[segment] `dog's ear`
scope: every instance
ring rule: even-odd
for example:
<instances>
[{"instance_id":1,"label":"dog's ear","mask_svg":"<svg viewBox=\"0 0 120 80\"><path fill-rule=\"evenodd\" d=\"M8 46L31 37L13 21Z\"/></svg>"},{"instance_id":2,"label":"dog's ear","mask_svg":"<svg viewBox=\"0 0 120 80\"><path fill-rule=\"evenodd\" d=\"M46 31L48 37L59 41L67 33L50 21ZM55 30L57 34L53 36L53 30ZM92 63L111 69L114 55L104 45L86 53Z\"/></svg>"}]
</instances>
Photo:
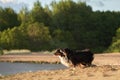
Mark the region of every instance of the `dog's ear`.
<instances>
[{"instance_id":1,"label":"dog's ear","mask_svg":"<svg viewBox=\"0 0 120 80\"><path fill-rule=\"evenodd\" d=\"M65 48L64 51L68 54L72 53L70 52L72 51L68 48Z\"/></svg>"},{"instance_id":2,"label":"dog's ear","mask_svg":"<svg viewBox=\"0 0 120 80\"><path fill-rule=\"evenodd\" d=\"M60 53L63 53L63 50L61 49L59 49Z\"/></svg>"},{"instance_id":3,"label":"dog's ear","mask_svg":"<svg viewBox=\"0 0 120 80\"><path fill-rule=\"evenodd\" d=\"M56 52L61 53L61 48L58 48L56 51Z\"/></svg>"},{"instance_id":4,"label":"dog's ear","mask_svg":"<svg viewBox=\"0 0 120 80\"><path fill-rule=\"evenodd\" d=\"M65 56L67 56L67 54L65 50L64 49L60 49L60 53L61 53Z\"/></svg>"}]
</instances>

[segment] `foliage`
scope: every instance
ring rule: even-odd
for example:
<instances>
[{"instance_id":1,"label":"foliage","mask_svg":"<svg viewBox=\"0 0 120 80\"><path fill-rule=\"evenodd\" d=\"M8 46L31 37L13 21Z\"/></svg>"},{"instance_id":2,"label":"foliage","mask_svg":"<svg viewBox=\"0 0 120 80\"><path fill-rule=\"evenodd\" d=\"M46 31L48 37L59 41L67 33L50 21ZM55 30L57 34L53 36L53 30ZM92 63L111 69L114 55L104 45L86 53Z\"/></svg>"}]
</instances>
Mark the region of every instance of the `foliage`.
<instances>
[{"instance_id":1,"label":"foliage","mask_svg":"<svg viewBox=\"0 0 120 80\"><path fill-rule=\"evenodd\" d=\"M0 42L1 46L5 49L23 49L27 48L33 50L38 50L39 48L39 50L47 48L44 46L47 46L49 44L49 40L51 40L51 36L50 36L48 27L46 27L42 24L36 23L32 23L28 25L27 28L23 27L24 26L17 27L11 28L13 29L8 29L1 33Z\"/></svg>"},{"instance_id":2,"label":"foliage","mask_svg":"<svg viewBox=\"0 0 120 80\"><path fill-rule=\"evenodd\" d=\"M23 7L18 14L18 19L20 20L21 24L23 24L28 23L30 18L29 17L29 12L27 8L28 7Z\"/></svg>"},{"instance_id":3,"label":"foliage","mask_svg":"<svg viewBox=\"0 0 120 80\"><path fill-rule=\"evenodd\" d=\"M33 8L32 9L29 14L30 20L32 22L36 22L43 23L48 26L50 23L49 24L50 19L49 14L46 12L45 11L43 7L42 7L40 2L38 1L37 0L34 4Z\"/></svg>"},{"instance_id":4,"label":"foliage","mask_svg":"<svg viewBox=\"0 0 120 80\"><path fill-rule=\"evenodd\" d=\"M8 48L14 49L25 48L24 44L25 46L27 41L26 40L27 37L21 32L20 28L14 27L15 28L5 30L5 31L1 33L1 46L5 49L10 49Z\"/></svg>"},{"instance_id":5,"label":"foliage","mask_svg":"<svg viewBox=\"0 0 120 80\"><path fill-rule=\"evenodd\" d=\"M18 16L17 15L14 11L13 9L9 8L4 8L6 9L0 8L0 31L2 31L8 28L12 28L12 27L20 25L20 21L18 20Z\"/></svg>"},{"instance_id":6,"label":"foliage","mask_svg":"<svg viewBox=\"0 0 120 80\"><path fill-rule=\"evenodd\" d=\"M107 50L107 52L120 52L120 28L118 28L116 32L116 36L114 37L113 38L112 44L111 44Z\"/></svg>"},{"instance_id":7,"label":"foliage","mask_svg":"<svg viewBox=\"0 0 120 80\"><path fill-rule=\"evenodd\" d=\"M50 6L46 5L45 7L42 7L41 3L38 1L35 2L32 9L28 11L27 7L23 7L19 13L15 13L14 9L8 8L0 8L0 46L4 49L23 49L37 50L35 51L42 50L49 50L59 48L64 48L66 47L74 49L79 49L90 48L95 52L112 51L120 51L119 48L119 44L120 42L119 37L120 29L118 29L120 25L120 12L100 11L92 11L92 8L85 3L78 1L79 2L75 2L72 0L62 0L58 2L53 1Z\"/></svg>"},{"instance_id":8,"label":"foliage","mask_svg":"<svg viewBox=\"0 0 120 80\"><path fill-rule=\"evenodd\" d=\"M1 55L5 54L3 52L3 50L4 49L0 48L0 55Z\"/></svg>"},{"instance_id":9,"label":"foliage","mask_svg":"<svg viewBox=\"0 0 120 80\"><path fill-rule=\"evenodd\" d=\"M27 29L27 33L29 38L29 42L33 44L30 46L32 46L32 50L42 50L43 48L43 50L50 47L47 45L49 45L49 41L51 41L51 36L49 30L49 28L43 25L45 24L41 23L34 23L29 25L28 25Z\"/></svg>"}]
</instances>

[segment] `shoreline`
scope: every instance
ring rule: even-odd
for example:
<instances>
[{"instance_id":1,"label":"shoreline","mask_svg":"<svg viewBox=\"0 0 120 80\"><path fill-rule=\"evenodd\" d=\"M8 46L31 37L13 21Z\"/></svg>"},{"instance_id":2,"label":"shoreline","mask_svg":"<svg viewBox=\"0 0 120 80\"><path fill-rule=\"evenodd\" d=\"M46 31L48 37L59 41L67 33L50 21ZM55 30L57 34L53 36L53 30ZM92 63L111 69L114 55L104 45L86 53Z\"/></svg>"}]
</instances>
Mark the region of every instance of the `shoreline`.
<instances>
[{"instance_id":1,"label":"shoreline","mask_svg":"<svg viewBox=\"0 0 120 80\"><path fill-rule=\"evenodd\" d=\"M13 75L1 76L0 75L0 80L108 80L106 79L113 80L120 80L119 78L120 70L120 54L95 54L93 64L98 65L96 66L89 67L85 68L81 68L77 67L75 69L71 68L56 70L49 70L51 71L47 70L31 72L19 73ZM17 60L26 61L41 61L56 62L56 61L59 62L59 58L50 54L49 55L47 54L37 54L33 55L6 55L0 56L1 61L3 58L4 60L8 59L13 61ZM18 58L15 58L16 57Z\"/></svg>"},{"instance_id":2,"label":"shoreline","mask_svg":"<svg viewBox=\"0 0 120 80\"><path fill-rule=\"evenodd\" d=\"M26 54L20 55L22 54L18 55L20 54L16 54L12 55L4 55L0 56L0 62L9 62L16 63L14 62L21 63L33 63L46 64L59 64L60 63L59 59L55 56L51 54Z\"/></svg>"},{"instance_id":3,"label":"shoreline","mask_svg":"<svg viewBox=\"0 0 120 80\"><path fill-rule=\"evenodd\" d=\"M29 63L42 64L62 64L59 62L53 62L41 61L0 61L0 62L4 62L13 63Z\"/></svg>"},{"instance_id":4,"label":"shoreline","mask_svg":"<svg viewBox=\"0 0 120 80\"><path fill-rule=\"evenodd\" d=\"M5 62L20 63L32 63L47 64L60 64L60 61L58 57L53 55L54 54L44 54L40 53L42 54L19 54L5 55L1 55L0 58L0 62ZM96 65L120 65L120 60L119 62L120 58L120 53L106 53L104 54L96 54L94 55L94 59L92 63Z\"/></svg>"},{"instance_id":5,"label":"shoreline","mask_svg":"<svg viewBox=\"0 0 120 80\"><path fill-rule=\"evenodd\" d=\"M54 70L48 70L38 71L32 72L18 73L13 75L1 76L0 75L0 80L107 80L105 79L114 80L119 80L120 68L120 66L112 66L106 65L108 66L97 66L84 68L80 68L78 67L74 69L70 68L66 69Z\"/></svg>"}]
</instances>

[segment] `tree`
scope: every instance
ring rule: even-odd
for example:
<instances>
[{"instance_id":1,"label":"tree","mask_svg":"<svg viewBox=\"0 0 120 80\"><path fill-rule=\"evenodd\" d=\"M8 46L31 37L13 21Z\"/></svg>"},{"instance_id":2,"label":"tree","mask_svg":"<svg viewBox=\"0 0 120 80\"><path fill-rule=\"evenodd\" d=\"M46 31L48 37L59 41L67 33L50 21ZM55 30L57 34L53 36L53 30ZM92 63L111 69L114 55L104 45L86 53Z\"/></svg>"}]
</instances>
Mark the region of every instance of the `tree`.
<instances>
[{"instance_id":1,"label":"tree","mask_svg":"<svg viewBox=\"0 0 120 80\"><path fill-rule=\"evenodd\" d=\"M78 1L79 2L75 2L72 0L62 0L58 2L54 1L51 4L51 6L46 5L45 7L42 7L41 3L37 0L34 4L32 9L29 12L26 7L23 7L23 8L18 14L14 12L11 8L0 8L0 46L1 44L3 48L11 49L12 48L25 48L33 50L39 50L52 49L60 47L65 48L63 47L68 47L78 49L90 48L96 52L102 52L109 48L110 50L114 50L114 49L118 50L120 41L119 40L119 31L118 29L120 25L120 12L102 11L92 11L92 9L90 6L86 5L86 3ZM115 31L118 30L117 32Z\"/></svg>"},{"instance_id":2,"label":"tree","mask_svg":"<svg viewBox=\"0 0 120 80\"><path fill-rule=\"evenodd\" d=\"M18 15L19 19L21 22L21 24L24 24L29 22L30 17L29 16L29 12L27 8L28 7L23 7L20 11Z\"/></svg>"},{"instance_id":3,"label":"tree","mask_svg":"<svg viewBox=\"0 0 120 80\"><path fill-rule=\"evenodd\" d=\"M67 31L69 31L71 33L74 43L76 43L76 48L81 48L79 49L83 48L83 46L85 43L86 42L82 40L85 40L83 39L85 35L84 33L89 31L89 26L85 24L90 24L89 22L91 14L92 14L92 10L90 6L88 6L84 3L78 2L80 3L76 3L71 0L67 0L65 1L61 1L58 3L54 2L52 3L53 13L53 22L55 29L60 29L66 32ZM84 46L86 47L89 45ZM71 43L70 41L69 45Z\"/></svg>"},{"instance_id":4,"label":"tree","mask_svg":"<svg viewBox=\"0 0 120 80\"><path fill-rule=\"evenodd\" d=\"M105 51L108 52L120 52L120 28L118 28L116 32L116 36L112 38L114 39L113 40L111 44L107 50Z\"/></svg>"},{"instance_id":5,"label":"tree","mask_svg":"<svg viewBox=\"0 0 120 80\"><path fill-rule=\"evenodd\" d=\"M39 23L35 22L37 23L32 23L30 24L26 27L23 26L15 27L11 29L4 30L4 31L0 33L0 44L3 49L25 49L36 50L40 50L51 49L51 47L49 46L52 39L50 34L49 31L48 27L44 26L44 24L40 23Z\"/></svg>"},{"instance_id":6,"label":"tree","mask_svg":"<svg viewBox=\"0 0 120 80\"><path fill-rule=\"evenodd\" d=\"M52 38L51 37L49 30L49 28L43 25L45 24L41 23L36 22L36 23L29 24L27 28L27 33L29 37L29 40L32 46L31 48L34 50L40 50L44 49L42 50L49 48L49 46L48 46L50 41L51 41Z\"/></svg>"},{"instance_id":7,"label":"tree","mask_svg":"<svg viewBox=\"0 0 120 80\"><path fill-rule=\"evenodd\" d=\"M27 36L23 31L22 33L23 29L22 31L20 27L15 27L11 29L8 29L4 31L0 34L1 38L0 36L0 42L2 43L0 43L3 48L6 49L21 49L28 48L28 40Z\"/></svg>"},{"instance_id":8,"label":"tree","mask_svg":"<svg viewBox=\"0 0 120 80\"><path fill-rule=\"evenodd\" d=\"M6 8L4 9L0 8L0 31L2 31L9 28L13 28L12 27L20 25L20 21L18 19L17 15L14 11L14 10L10 8Z\"/></svg>"},{"instance_id":9,"label":"tree","mask_svg":"<svg viewBox=\"0 0 120 80\"><path fill-rule=\"evenodd\" d=\"M35 22L43 23L47 26L50 25L50 18L48 13L46 12L45 11L43 7L42 7L40 2L38 1L37 0L34 4L34 5L30 13L30 16L31 20L30 21L34 23Z\"/></svg>"}]
</instances>

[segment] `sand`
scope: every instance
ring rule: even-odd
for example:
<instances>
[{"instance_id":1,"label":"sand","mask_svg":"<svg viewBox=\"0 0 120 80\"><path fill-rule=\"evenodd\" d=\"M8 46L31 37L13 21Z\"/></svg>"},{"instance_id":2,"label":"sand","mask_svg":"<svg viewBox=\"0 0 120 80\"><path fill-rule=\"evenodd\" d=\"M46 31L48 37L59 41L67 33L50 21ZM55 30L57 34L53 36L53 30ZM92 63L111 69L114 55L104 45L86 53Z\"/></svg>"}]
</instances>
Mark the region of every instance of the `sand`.
<instances>
[{"instance_id":1,"label":"sand","mask_svg":"<svg viewBox=\"0 0 120 80\"><path fill-rule=\"evenodd\" d=\"M93 62L94 66L83 68L78 67L74 68L70 68L59 70L40 71L34 72L19 73L17 74L5 76L0 76L0 80L109 80L107 79L112 80L120 80L120 54L99 54L95 55L95 58ZM52 59L55 56L47 56ZM53 59L56 61L59 59L56 57Z\"/></svg>"}]
</instances>

